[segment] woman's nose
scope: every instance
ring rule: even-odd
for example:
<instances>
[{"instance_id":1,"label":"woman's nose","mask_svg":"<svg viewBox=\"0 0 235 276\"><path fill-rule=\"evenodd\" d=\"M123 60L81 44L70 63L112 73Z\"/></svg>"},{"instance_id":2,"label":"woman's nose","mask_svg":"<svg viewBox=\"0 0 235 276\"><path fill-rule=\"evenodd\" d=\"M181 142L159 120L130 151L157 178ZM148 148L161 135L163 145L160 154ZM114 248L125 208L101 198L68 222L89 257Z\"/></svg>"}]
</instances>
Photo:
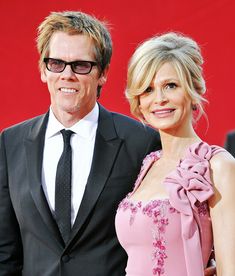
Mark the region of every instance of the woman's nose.
<instances>
[{"instance_id":1,"label":"woman's nose","mask_svg":"<svg viewBox=\"0 0 235 276\"><path fill-rule=\"evenodd\" d=\"M167 98L163 89L156 89L155 94L155 98L154 98L156 103L160 104L167 101Z\"/></svg>"}]
</instances>

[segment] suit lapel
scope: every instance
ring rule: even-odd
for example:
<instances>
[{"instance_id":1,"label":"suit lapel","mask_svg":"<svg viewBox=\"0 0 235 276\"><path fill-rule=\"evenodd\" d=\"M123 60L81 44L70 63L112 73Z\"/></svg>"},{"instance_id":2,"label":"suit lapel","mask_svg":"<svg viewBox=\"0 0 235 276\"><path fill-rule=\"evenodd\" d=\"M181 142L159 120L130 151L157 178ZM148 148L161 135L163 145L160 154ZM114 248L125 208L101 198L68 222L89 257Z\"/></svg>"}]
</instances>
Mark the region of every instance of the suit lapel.
<instances>
[{"instance_id":1,"label":"suit lapel","mask_svg":"<svg viewBox=\"0 0 235 276\"><path fill-rule=\"evenodd\" d=\"M55 238L61 243L63 242L60 236L58 228L56 223L54 220L52 215L42 188L41 181L42 163L45 134L48 118L48 112L46 115L41 117L39 120L32 128L27 139L26 138L24 143L26 152L27 164L28 178L30 191L33 199L38 210L42 218L49 229L52 233Z\"/></svg>"},{"instance_id":2,"label":"suit lapel","mask_svg":"<svg viewBox=\"0 0 235 276\"><path fill-rule=\"evenodd\" d=\"M85 222L96 203L104 187L111 170L117 154L122 143L122 139L117 136L112 117L110 113L106 110L100 106L100 111L97 131L95 145L94 154L91 169L82 201L72 230L72 234L71 239L73 239L78 232L81 227Z\"/></svg>"}]
</instances>

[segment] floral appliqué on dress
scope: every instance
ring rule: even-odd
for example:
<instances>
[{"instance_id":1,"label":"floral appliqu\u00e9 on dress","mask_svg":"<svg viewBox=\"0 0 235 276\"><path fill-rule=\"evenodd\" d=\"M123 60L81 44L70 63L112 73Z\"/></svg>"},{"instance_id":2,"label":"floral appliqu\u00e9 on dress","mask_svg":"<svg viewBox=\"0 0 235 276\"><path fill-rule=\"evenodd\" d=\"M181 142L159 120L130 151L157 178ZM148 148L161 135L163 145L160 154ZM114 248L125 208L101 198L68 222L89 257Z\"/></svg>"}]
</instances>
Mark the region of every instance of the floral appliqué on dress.
<instances>
[{"instance_id":1,"label":"floral appliqu\u00e9 on dress","mask_svg":"<svg viewBox=\"0 0 235 276\"><path fill-rule=\"evenodd\" d=\"M129 223L131 225L133 224L135 216L138 211L142 211L143 214L148 216L148 217L152 218L154 228L152 229L153 241L153 246L152 259L154 264L152 269L153 275L160 275L164 274L164 262L167 257L166 250L166 242L164 236L166 228L169 223L165 213L169 212L172 213L177 212L170 204L168 199L160 200L153 200L145 205L140 201L136 202L137 203L132 202L126 197L119 205L119 209L123 209L123 211L129 209L131 212Z\"/></svg>"}]
</instances>

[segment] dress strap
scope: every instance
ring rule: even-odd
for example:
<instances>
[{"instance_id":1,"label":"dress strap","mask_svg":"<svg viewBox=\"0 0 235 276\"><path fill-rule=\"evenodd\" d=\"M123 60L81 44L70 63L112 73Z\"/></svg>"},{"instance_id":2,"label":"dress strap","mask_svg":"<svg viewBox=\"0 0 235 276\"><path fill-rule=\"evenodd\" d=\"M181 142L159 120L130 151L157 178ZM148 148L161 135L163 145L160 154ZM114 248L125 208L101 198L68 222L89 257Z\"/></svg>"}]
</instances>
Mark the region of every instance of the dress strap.
<instances>
[{"instance_id":1,"label":"dress strap","mask_svg":"<svg viewBox=\"0 0 235 276\"><path fill-rule=\"evenodd\" d=\"M143 179L146 175L150 168L153 164L154 162L160 158L160 151L161 153L160 149L159 151L152 152L146 156L143 160L141 168L137 178L135 182L133 191L128 194L128 196L130 196L134 193L141 183Z\"/></svg>"},{"instance_id":2,"label":"dress strap","mask_svg":"<svg viewBox=\"0 0 235 276\"><path fill-rule=\"evenodd\" d=\"M212 145L211 147L212 151L212 156L213 156L218 153L227 151L222 147L216 145Z\"/></svg>"}]
</instances>

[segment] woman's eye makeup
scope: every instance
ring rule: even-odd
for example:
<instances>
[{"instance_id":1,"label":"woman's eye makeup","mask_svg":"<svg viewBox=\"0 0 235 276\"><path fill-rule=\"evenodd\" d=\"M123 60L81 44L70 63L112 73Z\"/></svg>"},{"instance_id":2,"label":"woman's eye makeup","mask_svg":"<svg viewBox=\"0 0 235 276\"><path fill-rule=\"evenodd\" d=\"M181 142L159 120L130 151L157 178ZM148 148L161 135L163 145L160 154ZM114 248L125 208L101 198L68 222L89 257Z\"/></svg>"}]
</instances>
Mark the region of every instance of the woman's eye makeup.
<instances>
[{"instance_id":1,"label":"woman's eye makeup","mask_svg":"<svg viewBox=\"0 0 235 276\"><path fill-rule=\"evenodd\" d=\"M160 89L163 91L169 90L173 90L177 88L178 86L178 84L176 82L172 81L168 82L162 84ZM142 93L148 93L146 94L153 92L155 88L153 87L155 86L148 86L144 92Z\"/></svg>"},{"instance_id":2,"label":"woman's eye makeup","mask_svg":"<svg viewBox=\"0 0 235 276\"><path fill-rule=\"evenodd\" d=\"M150 86L148 87L147 88L144 92L147 93L149 93L153 91L153 88Z\"/></svg>"},{"instance_id":3,"label":"woman's eye makeup","mask_svg":"<svg viewBox=\"0 0 235 276\"><path fill-rule=\"evenodd\" d=\"M177 86L177 84L173 82L169 82L171 83L167 83L164 88L167 89L175 89Z\"/></svg>"}]
</instances>

